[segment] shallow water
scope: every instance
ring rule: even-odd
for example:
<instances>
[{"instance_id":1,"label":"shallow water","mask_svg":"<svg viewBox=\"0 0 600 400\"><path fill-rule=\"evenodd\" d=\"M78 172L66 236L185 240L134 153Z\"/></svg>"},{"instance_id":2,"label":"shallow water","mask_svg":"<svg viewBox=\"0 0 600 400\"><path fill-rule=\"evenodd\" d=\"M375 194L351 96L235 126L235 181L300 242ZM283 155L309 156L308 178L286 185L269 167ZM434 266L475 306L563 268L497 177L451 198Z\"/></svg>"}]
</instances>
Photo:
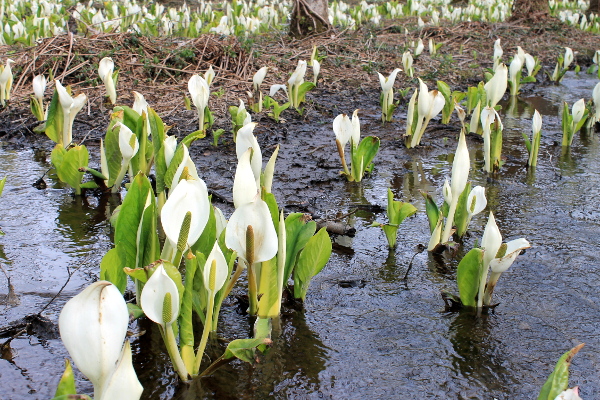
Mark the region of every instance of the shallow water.
<instances>
[{"instance_id":1,"label":"shallow water","mask_svg":"<svg viewBox=\"0 0 600 400\"><path fill-rule=\"evenodd\" d=\"M473 184L487 186L488 209L493 211L505 241L525 236L532 245L500 280L494 296L499 305L493 313L478 319L471 315L445 312L441 291L456 292L455 273L457 259L439 259L425 253L417 254L407 280L402 281L416 246L429 241L428 225L420 190L430 192L440 201L443 180L449 177L457 130L429 131L424 135L422 148L406 151L398 139L403 122L380 126L375 100L369 105L357 98L344 103L347 93L313 95L316 104L326 104L320 112L310 111L304 122L292 118L284 128L271 128L269 136L258 136L262 146L283 142L273 191L290 212L306 205L315 216L337 218L356 229L356 237L335 237L336 249L327 267L313 281L303 312L289 312L282 317L273 347L260 364L252 366L235 361L207 379L181 386L170 368L158 331L143 320L133 327L147 333L133 341L134 363L148 399L213 399L316 398L349 399L406 397L464 399L534 399L559 356L578 343L587 343L572 364L570 385L580 385L583 399L600 398L600 368L598 251L600 215L599 138L577 135L569 155L561 153L560 102L589 98L597 79L569 74L560 86L539 86L515 103L503 103L505 164L497 180L489 181L481 171L483 164L482 143L469 136ZM82 267L73 274L61 295L43 313L54 323L63 304L97 276L99 260L111 245L107 217L115 206L90 197L86 204L59 187L37 190L30 185L50 167L44 154L26 149L15 150L0 148L0 176L8 175L0 219L6 235L0 239L0 260L12 282L20 304L0 305L0 327L40 310L64 284L70 268ZM22 333L11 342L12 356L0 358L0 399L51 398L67 354L59 340L49 335ZM361 115L363 135L376 134L382 138L382 148L376 159L376 173L361 184L347 183L336 175L340 168L329 122L339 112L350 112L358 105L365 110ZM368 226L375 220L384 221L385 214L370 212L355 205L386 205L386 189L389 185L400 200L413 202L421 212L402 223L397 250L389 252L382 231ZM208 356L217 357L227 341L252 336L252 320L238 311L234 299L224 305L221 324ZM534 106L544 115L543 135L538 168L533 174L524 169L527 156L520 131L529 133ZM208 187L228 194L231 176L201 167ZM474 217L462 254L481 238L488 211ZM194 161L208 168L219 152L207 150ZM91 385L78 375L79 391L91 392ZM9 293L5 277L0 274L0 292ZM344 104L334 112L332 104Z\"/></svg>"}]
</instances>

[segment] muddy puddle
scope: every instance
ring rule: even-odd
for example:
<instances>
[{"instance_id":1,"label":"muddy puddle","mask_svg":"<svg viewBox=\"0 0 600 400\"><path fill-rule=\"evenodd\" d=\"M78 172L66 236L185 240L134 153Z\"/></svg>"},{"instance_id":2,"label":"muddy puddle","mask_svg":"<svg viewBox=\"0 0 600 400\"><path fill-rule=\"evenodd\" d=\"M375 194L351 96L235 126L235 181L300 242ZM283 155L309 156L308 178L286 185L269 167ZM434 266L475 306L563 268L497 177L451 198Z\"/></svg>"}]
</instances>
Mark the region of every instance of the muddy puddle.
<instances>
[{"instance_id":1,"label":"muddy puddle","mask_svg":"<svg viewBox=\"0 0 600 400\"><path fill-rule=\"evenodd\" d=\"M525 236L532 245L500 280L494 297L501 304L489 315L476 319L472 315L445 312L441 291L456 292L456 259L434 257L424 252L415 255L419 244L428 244L429 231L420 190L432 193L440 202L443 180L449 177L459 123L445 127L432 122L420 148L407 151L399 138L405 127L401 110L396 114L401 121L381 126L378 111L378 93L349 89L332 92L317 90L303 117L285 114L288 123L276 125L263 117L257 131L265 159L281 143L273 192L288 212L299 211L355 229L355 234L334 236L335 248L329 264L313 282L303 311L287 310L281 319L274 346L261 363L255 366L234 362L210 377L189 385L178 384L156 328L141 320L134 327L147 333L133 340L134 365L144 387L144 399L307 399L423 398L432 399L534 399L559 356L578 343L587 343L571 365L571 385L580 385L583 399L600 398L599 274L600 212L600 159L598 137L577 135L570 153L562 153L559 108L564 99L570 104L582 97L590 98L596 79L569 74L560 86L539 86L516 101L503 103L505 163L498 179L490 181L483 173L482 142L473 136L468 137L472 166L472 184L487 186L488 208L493 211L505 241ZM46 174L46 189L36 189L31 185L50 169L48 145L15 145L13 141L0 146L0 176L8 175L0 219L5 236L0 239L0 261L7 274L0 274L0 342L14 338L0 360L0 399L46 399L52 397L67 354L56 334L54 324L64 303L97 277L99 261L112 244L107 219L119 199L75 198ZM340 168L330 123L339 112L349 113L361 107L362 135L377 135L383 140L374 174L360 183L349 183L337 175ZM206 139L194 145L192 155L218 206L231 214L231 186L236 164L234 146L226 140L216 149ZM414 203L420 212L401 225L397 250L389 251L382 231L369 227L374 220L385 221L386 187L391 187L397 198ZM213 339L209 357L216 358L229 340L252 336L252 321L232 298L224 306L218 333ZM533 173L524 168L528 156L520 132L530 132L534 106L543 114L543 132L538 169ZM460 256L480 240L488 212L475 217ZM196 128L185 124L193 112L174 113L169 122L180 137ZM47 320L27 326L21 319L41 312ZM79 392L92 392L91 385L78 374ZM60 296L46 307L72 274ZM407 279L403 280L413 255L413 265ZM4 329L21 324L22 329ZM226 119L217 120L226 128Z\"/></svg>"}]
</instances>

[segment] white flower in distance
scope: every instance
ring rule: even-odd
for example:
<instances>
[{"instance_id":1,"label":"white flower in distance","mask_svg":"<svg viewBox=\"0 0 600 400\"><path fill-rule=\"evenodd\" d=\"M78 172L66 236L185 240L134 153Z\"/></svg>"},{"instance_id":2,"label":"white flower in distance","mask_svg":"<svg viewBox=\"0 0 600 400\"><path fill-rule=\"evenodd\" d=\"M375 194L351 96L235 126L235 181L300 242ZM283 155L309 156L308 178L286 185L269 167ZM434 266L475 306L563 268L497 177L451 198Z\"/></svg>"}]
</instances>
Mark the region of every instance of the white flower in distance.
<instances>
[{"instance_id":1,"label":"white flower in distance","mask_svg":"<svg viewBox=\"0 0 600 400\"><path fill-rule=\"evenodd\" d=\"M134 98L134 102L132 108L133 110L141 116L143 112L146 114L146 118L145 123L148 135L151 135L151 130L148 115L148 110L149 106L143 95L137 91L133 91Z\"/></svg>"},{"instance_id":2,"label":"white flower in distance","mask_svg":"<svg viewBox=\"0 0 600 400\"><path fill-rule=\"evenodd\" d=\"M528 74L528 76L533 76L533 73L535 68L536 62L535 58L528 53L525 53L524 58L525 56L525 63Z\"/></svg>"},{"instance_id":3,"label":"white flower in distance","mask_svg":"<svg viewBox=\"0 0 600 400\"><path fill-rule=\"evenodd\" d=\"M193 103L197 109L198 113L199 123L199 130L204 131L204 115L205 109L208 105L208 101L210 92L209 86L205 79L200 76L196 74L191 77L188 83L188 89Z\"/></svg>"},{"instance_id":4,"label":"white flower in distance","mask_svg":"<svg viewBox=\"0 0 600 400\"><path fill-rule=\"evenodd\" d=\"M115 104L117 95L116 90L115 83L113 79L114 65L113 59L109 57L105 57L100 61L99 66L98 72L100 77L105 84L107 93L110 100L112 104Z\"/></svg>"},{"instance_id":5,"label":"white flower in distance","mask_svg":"<svg viewBox=\"0 0 600 400\"><path fill-rule=\"evenodd\" d=\"M160 263L155 270L144 286L141 295L142 308L145 314L149 319L165 328L170 325L177 319L180 310L178 289L175 283L166 272L162 263Z\"/></svg>"},{"instance_id":6,"label":"white flower in distance","mask_svg":"<svg viewBox=\"0 0 600 400\"><path fill-rule=\"evenodd\" d=\"M190 247L194 245L202 233L207 223L210 211L210 206L207 189L205 183L199 179L183 179L170 194L161 211L161 221L165 234L173 247L177 247L178 242L183 223L187 213L191 213L191 219L187 238L186 239L186 247Z\"/></svg>"},{"instance_id":7,"label":"white flower in distance","mask_svg":"<svg viewBox=\"0 0 600 400\"><path fill-rule=\"evenodd\" d=\"M62 340L77 367L94 385L95 398L102 399L102 391L110 378L120 357L128 325L129 316L126 304L119 290L112 283L105 281L99 281L92 284L65 304L59 317L59 329Z\"/></svg>"},{"instance_id":8,"label":"white flower in distance","mask_svg":"<svg viewBox=\"0 0 600 400\"><path fill-rule=\"evenodd\" d=\"M467 202L468 221L475 215L479 213L484 210L487 205L487 200L485 194L485 188L481 186L475 186L468 195Z\"/></svg>"},{"instance_id":9,"label":"white flower in distance","mask_svg":"<svg viewBox=\"0 0 600 400\"><path fill-rule=\"evenodd\" d=\"M87 99L86 95L82 93L73 98L61 84L57 79L55 83L63 113L63 121L62 144L65 148L72 142L72 126L76 115L83 107Z\"/></svg>"},{"instance_id":10,"label":"white flower in distance","mask_svg":"<svg viewBox=\"0 0 600 400\"><path fill-rule=\"evenodd\" d=\"M586 109L585 106L585 99L581 99L574 103L573 107L572 105L573 126L575 126L580 122L584 115Z\"/></svg>"},{"instance_id":11,"label":"white flower in distance","mask_svg":"<svg viewBox=\"0 0 600 400\"><path fill-rule=\"evenodd\" d=\"M487 105L491 107L495 107L502 98L507 89L508 81L508 68L504 64L500 64L496 67L494 75L484 86L487 98Z\"/></svg>"},{"instance_id":12,"label":"white flower in distance","mask_svg":"<svg viewBox=\"0 0 600 400\"><path fill-rule=\"evenodd\" d=\"M15 62L11 59L7 59L5 67L0 66L0 102L4 107L5 101L10 100L10 96L12 85L13 79L13 75L12 73L11 64Z\"/></svg>"},{"instance_id":13,"label":"white flower in distance","mask_svg":"<svg viewBox=\"0 0 600 400\"><path fill-rule=\"evenodd\" d=\"M288 81L288 85L291 87L292 86L296 87L300 85L304 82L304 78L306 73L307 66L307 62L303 60L299 60L297 66L295 70L291 76Z\"/></svg>"},{"instance_id":14,"label":"white flower in distance","mask_svg":"<svg viewBox=\"0 0 600 400\"><path fill-rule=\"evenodd\" d=\"M592 96L595 108L595 110L594 121L596 122L600 121L600 82L594 87L593 91Z\"/></svg>"},{"instance_id":15,"label":"white flower in distance","mask_svg":"<svg viewBox=\"0 0 600 400\"><path fill-rule=\"evenodd\" d=\"M205 80L209 87L211 85L216 75L212 66L212 64L206 72L205 71L204 78Z\"/></svg>"},{"instance_id":16,"label":"white flower in distance","mask_svg":"<svg viewBox=\"0 0 600 400\"><path fill-rule=\"evenodd\" d=\"M38 100L39 104L43 104L43 99L47 83L47 81L44 75L37 75L37 76L33 78L33 82L32 82L34 94L36 99Z\"/></svg>"},{"instance_id":17,"label":"white flower in distance","mask_svg":"<svg viewBox=\"0 0 600 400\"><path fill-rule=\"evenodd\" d=\"M262 67L254 74L253 79L253 87L255 91L257 91L261 85L268 71L268 67Z\"/></svg>"},{"instance_id":18,"label":"white flower in distance","mask_svg":"<svg viewBox=\"0 0 600 400\"><path fill-rule=\"evenodd\" d=\"M574 56L572 49L568 47L565 47L565 52L564 56L563 69L568 69L571 63L573 62Z\"/></svg>"}]
</instances>

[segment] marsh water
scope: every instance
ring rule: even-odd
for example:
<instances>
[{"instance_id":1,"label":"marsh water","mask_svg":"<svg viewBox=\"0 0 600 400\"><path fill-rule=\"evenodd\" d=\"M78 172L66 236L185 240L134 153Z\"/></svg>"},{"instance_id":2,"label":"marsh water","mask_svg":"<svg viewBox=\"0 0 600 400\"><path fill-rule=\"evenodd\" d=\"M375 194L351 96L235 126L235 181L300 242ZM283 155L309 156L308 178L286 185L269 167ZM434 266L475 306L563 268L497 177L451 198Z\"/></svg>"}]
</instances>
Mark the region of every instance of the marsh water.
<instances>
[{"instance_id":1,"label":"marsh water","mask_svg":"<svg viewBox=\"0 0 600 400\"><path fill-rule=\"evenodd\" d=\"M586 343L571 365L571 385L580 385L582 399L600 399L600 259L600 155L597 135L577 135L569 153L561 149L560 107L563 100L571 104L583 97L589 99L597 79L569 74L560 86L537 86L514 101L503 103L505 163L497 179L489 179L483 172L482 140L469 135L472 184L486 186L488 209L473 219L470 232L454 256L435 257L424 252L415 255L419 244L428 244L429 232L421 191L430 192L441 203L441 187L450 174L458 127L432 124L419 149L405 150L399 137L404 131L404 117L399 110L395 123L380 124L376 92L358 95L347 88L333 92L316 90L310 97L313 105L302 118L288 114L286 123L278 125L262 121L256 131L264 152L270 155L276 142L282 144L273 191L287 212L301 211L357 229L355 236L333 235L335 247L329 264L313 281L303 310L286 310L274 332L274 345L258 364L231 363L211 376L188 385L179 383L171 368L158 331L143 319L133 324L132 331L145 334L132 339L135 368L145 389L143 399L313 399L368 399L418 398L431 399L534 399L561 354L580 343ZM98 276L99 262L111 245L111 229L107 218L119 202L116 198L74 197L54 181L51 170L44 178L47 187L39 190L31 185L50 170L48 146L23 145L11 141L0 147L0 176L8 176L1 205L0 224L6 235L0 238L0 262L6 274L0 274L0 327L5 334L1 341L14 337L0 359L0 399L47 399L53 396L67 354L54 328L62 305ZM489 210L493 211L505 241L525 237L532 245L500 280L495 293L496 310L479 318L470 313L445 312L441 291L456 292L455 272L458 261L481 237ZM331 128L333 116L361 107L362 134L381 136L382 144L374 174L360 183L349 183L337 175L340 168ZM205 138L192 157L211 191L229 199L236 157L231 143L212 149ZM225 304L218 332L211 340L209 357L216 358L231 339L251 337L253 321L232 296ZM385 221L386 189L390 186L398 199L415 203L420 213L405 221L399 231L398 247L390 252L382 230L369 227L374 220ZM538 168L533 172L525 168L527 153L520 132L530 132L534 107L543 115L543 134ZM44 327L17 332L5 329L42 310ZM92 393L91 384L77 373L78 389L83 393ZM231 205L216 202L229 215ZM61 294L46 308L46 304L67 284ZM403 281L413 255L413 267Z\"/></svg>"}]
</instances>

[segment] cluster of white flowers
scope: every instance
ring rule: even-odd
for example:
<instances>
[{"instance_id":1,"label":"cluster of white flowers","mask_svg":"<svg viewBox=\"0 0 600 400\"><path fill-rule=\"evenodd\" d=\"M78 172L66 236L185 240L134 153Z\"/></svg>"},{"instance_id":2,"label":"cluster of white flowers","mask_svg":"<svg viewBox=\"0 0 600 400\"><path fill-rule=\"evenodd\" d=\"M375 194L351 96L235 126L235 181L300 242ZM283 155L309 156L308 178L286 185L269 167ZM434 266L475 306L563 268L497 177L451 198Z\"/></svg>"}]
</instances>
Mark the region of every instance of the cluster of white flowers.
<instances>
[{"instance_id":1,"label":"cluster of white flowers","mask_svg":"<svg viewBox=\"0 0 600 400\"><path fill-rule=\"evenodd\" d=\"M135 0L107 1L102 8L96 7L93 1L83 2L52 0L16 0L6 3L0 14L0 44L12 44L18 42L31 45L41 38L57 35L66 32L69 19L75 22L80 32L133 32L146 35L196 37L200 34L209 32L225 35L245 35L273 28L282 29L288 21L292 2L288 0L242 0L222 3L200 0L191 5L184 4L178 7L169 7L159 4ZM499 22L510 16L512 0L484 0L461 7L454 7L449 0L409 0L405 3L391 1L380 3L362 1L354 6L339 0L329 3L329 22L336 26L354 29L365 23L377 25L386 19L393 19L405 16L416 16L420 27L427 25L438 25L441 18L452 22L469 21ZM549 0L550 11L564 22L592 32L600 32L600 18L593 14L587 17L584 12L588 6L588 1L582 0L565 1Z\"/></svg>"}]
</instances>

